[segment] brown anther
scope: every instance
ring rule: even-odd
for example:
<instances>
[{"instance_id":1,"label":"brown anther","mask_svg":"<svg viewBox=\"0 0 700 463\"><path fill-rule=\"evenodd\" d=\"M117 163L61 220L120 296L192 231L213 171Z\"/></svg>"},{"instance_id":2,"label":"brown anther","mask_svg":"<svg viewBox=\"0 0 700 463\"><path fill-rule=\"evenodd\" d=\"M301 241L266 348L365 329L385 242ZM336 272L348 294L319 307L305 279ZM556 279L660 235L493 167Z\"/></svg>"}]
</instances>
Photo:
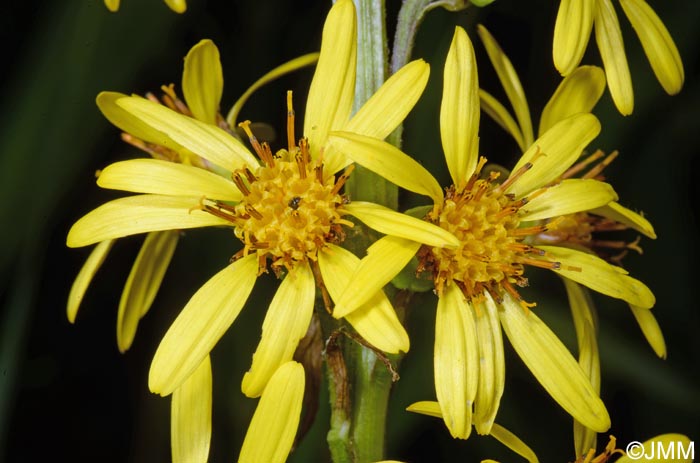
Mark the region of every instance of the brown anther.
<instances>
[{"instance_id":1,"label":"brown anther","mask_svg":"<svg viewBox=\"0 0 700 463\"><path fill-rule=\"evenodd\" d=\"M500 211L495 215L495 218L499 220L507 216L517 213L519 209L517 205L513 205L506 207Z\"/></svg>"},{"instance_id":2,"label":"brown anther","mask_svg":"<svg viewBox=\"0 0 700 463\"><path fill-rule=\"evenodd\" d=\"M307 138L303 138L299 140L299 148L302 155L305 163L309 164L311 159L310 155L308 139Z\"/></svg>"},{"instance_id":3,"label":"brown anther","mask_svg":"<svg viewBox=\"0 0 700 463\"><path fill-rule=\"evenodd\" d=\"M561 263L556 261L552 261L542 260L525 257L521 257L519 260L520 263L536 267L552 270L559 270L561 267Z\"/></svg>"},{"instance_id":4,"label":"brown anther","mask_svg":"<svg viewBox=\"0 0 700 463\"><path fill-rule=\"evenodd\" d=\"M538 234L549 230L548 225L539 225L530 227L520 228L515 229L510 231L509 235L515 237L522 236L526 236Z\"/></svg>"},{"instance_id":5,"label":"brown anther","mask_svg":"<svg viewBox=\"0 0 700 463\"><path fill-rule=\"evenodd\" d=\"M462 191L469 190L474 186L474 184L479 178L481 171L487 162L487 158L480 156L476 167L473 173L467 182L462 188L458 188L458 191Z\"/></svg>"},{"instance_id":6,"label":"brown anther","mask_svg":"<svg viewBox=\"0 0 700 463\"><path fill-rule=\"evenodd\" d=\"M268 145L267 152L252 132L250 128L251 121L247 120L239 123L238 125L246 134L248 137L252 147L260 159L268 166L273 167L274 165L274 160Z\"/></svg>"},{"instance_id":7,"label":"brown anther","mask_svg":"<svg viewBox=\"0 0 700 463\"><path fill-rule=\"evenodd\" d=\"M293 107L292 91L290 89L287 93L287 134L288 150L291 154L295 146L295 113Z\"/></svg>"},{"instance_id":8,"label":"brown anther","mask_svg":"<svg viewBox=\"0 0 700 463\"><path fill-rule=\"evenodd\" d=\"M240 174L239 174L237 170L236 173L232 174L232 179L234 183L239 190L244 196L248 196L250 193L250 191L245 184Z\"/></svg>"},{"instance_id":9,"label":"brown anther","mask_svg":"<svg viewBox=\"0 0 700 463\"><path fill-rule=\"evenodd\" d=\"M256 219L260 220L263 217L252 205L246 204L245 207L246 212Z\"/></svg>"},{"instance_id":10,"label":"brown anther","mask_svg":"<svg viewBox=\"0 0 700 463\"><path fill-rule=\"evenodd\" d=\"M323 164L318 164L318 165L314 167L316 178L319 183L323 184Z\"/></svg>"},{"instance_id":11,"label":"brown anther","mask_svg":"<svg viewBox=\"0 0 700 463\"><path fill-rule=\"evenodd\" d=\"M252 183L256 181L257 179L251 170L247 167L243 170L243 171L249 183Z\"/></svg>"},{"instance_id":12,"label":"brown anther","mask_svg":"<svg viewBox=\"0 0 700 463\"><path fill-rule=\"evenodd\" d=\"M608 166L612 163L614 159L618 156L619 152L616 150L611 153L604 159L595 166L581 178L588 179L597 178L600 173Z\"/></svg>"},{"instance_id":13,"label":"brown anther","mask_svg":"<svg viewBox=\"0 0 700 463\"><path fill-rule=\"evenodd\" d=\"M331 194L337 194L343 186L351 174L354 169L354 164L350 164L345 170L343 174L339 177L335 184L333 190L332 188Z\"/></svg>"},{"instance_id":14,"label":"brown anther","mask_svg":"<svg viewBox=\"0 0 700 463\"><path fill-rule=\"evenodd\" d=\"M508 179L502 183L497 187L494 190L495 193L502 193L507 191L515 182L519 178L526 172L531 169L533 165L532 162L529 162L524 165L520 167L517 171L511 174Z\"/></svg>"},{"instance_id":15,"label":"brown anther","mask_svg":"<svg viewBox=\"0 0 700 463\"><path fill-rule=\"evenodd\" d=\"M297 164L299 175L301 179L305 179L307 176L307 168L306 163L303 156L301 152L297 152L295 155L295 160Z\"/></svg>"}]
</instances>

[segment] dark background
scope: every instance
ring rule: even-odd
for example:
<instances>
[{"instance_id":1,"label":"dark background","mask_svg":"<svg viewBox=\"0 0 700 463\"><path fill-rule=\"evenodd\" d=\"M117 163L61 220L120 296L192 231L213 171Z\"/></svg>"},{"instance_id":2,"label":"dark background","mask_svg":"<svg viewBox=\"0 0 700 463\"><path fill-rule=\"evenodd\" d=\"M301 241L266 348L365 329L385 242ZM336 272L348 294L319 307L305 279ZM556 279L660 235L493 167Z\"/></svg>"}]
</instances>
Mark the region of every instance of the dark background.
<instances>
[{"instance_id":1,"label":"dark background","mask_svg":"<svg viewBox=\"0 0 700 463\"><path fill-rule=\"evenodd\" d=\"M238 246L228 233L218 230L191 231L182 240L152 310L142 321L133 348L123 356L116 349L115 326L119 295L141 241L139 237L120 240L88 292L74 327L65 320L65 302L72 282L90 249L69 250L64 246L67 230L76 219L106 200L121 196L95 187L94 172L112 162L140 155L125 145L96 108L94 98L101 89L142 94L165 83L180 83L184 54L202 38L212 38L221 50L225 81L223 113L256 78L283 61L317 49L328 2L190 1L188 13L176 16L160 0L124 0L120 13L110 14L100 1L3 1L0 5L0 42L3 48L0 96L0 461L169 461L169 401L148 393L146 381L149 363L158 342L191 293L226 263ZM645 212L656 228L658 240L643 240L644 255L627 257L625 264L632 274L647 283L657 295L656 315L665 334L669 354L666 362L655 358L624 303L595 296L599 311L603 382L602 395L614 420L611 431L621 445L667 432L681 432L695 439L700 435L698 272L697 180L700 121L700 88L698 81L700 2L650 2L670 29L685 62L686 84L680 95L669 98L658 85L627 20L618 7L635 87L636 106L632 117L619 116L606 93L596 110L604 129L591 147L622 153L607 173L625 205ZM432 64L429 88L405 127L405 146L447 185L447 175L437 134L442 64L456 23L467 27L478 55L481 86L505 100L473 28L475 22L485 23L510 56L523 82L535 120L560 79L551 62L551 39L557 2L499 0L488 8L458 13L435 11L429 15L420 32L414 56L424 58ZM390 402L386 457L412 462L475 461L489 457L505 461L521 461L489 437L474 436L465 442L453 441L440 421L402 411L412 401L433 399L432 354L435 297L423 294L406 322L413 343ZM213 352L215 390L211 462L233 461L236 457L256 402L241 395L240 383L258 339L261 321L275 284L271 277L261 279L241 316ZM543 391L510 348L506 346L507 382L498 420L525 440L544 462L573 460L570 418ZM284 126L284 90L294 88L298 114L312 74L306 69L263 89L245 106L242 117ZM526 297L539 302L537 311L571 348L573 332L562 286L553 276L534 271ZM517 145L483 115L480 152L508 167L518 158ZM329 414L323 405L317 422L289 461L328 461L325 439ZM584 63L601 63L594 46L590 45ZM398 2L389 1L389 23L395 18Z\"/></svg>"}]
</instances>

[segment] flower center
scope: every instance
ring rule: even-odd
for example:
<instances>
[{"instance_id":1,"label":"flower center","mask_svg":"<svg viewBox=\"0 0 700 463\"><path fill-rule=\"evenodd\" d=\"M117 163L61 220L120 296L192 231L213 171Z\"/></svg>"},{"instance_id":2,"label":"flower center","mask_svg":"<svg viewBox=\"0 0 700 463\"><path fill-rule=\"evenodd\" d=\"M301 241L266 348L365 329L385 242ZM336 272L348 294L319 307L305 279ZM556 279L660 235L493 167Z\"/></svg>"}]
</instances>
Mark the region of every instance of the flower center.
<instances>
[{"instance_id":1,"label":"flower center","mask_svg":"<svg viewBox=\"0 0 700 463\"><path fill-rule=\"evenodd\" d=\"M419 252L419 271L431 271L437 292L441 293L445 286L453 283L459 286L468 300L478 300L486 290L498 301L502 300L502 290L509 292L526 308L535 305L524 302L512 284L523 287L529 282L524 276L524 264L552 269L559 268L559 262L551 262L543 258L544 252L523 242L528 236L547 231L547 224L523 228L518 213L521 207L527 203L527 197L515 201L514 196L506 193L509 187L525 172L531 168L532 164L527 164L501 185L495 182L499 175L495 172L486 178L478 178L486 161L483 156L470 180L462 187L450 186L442 204L436 204L427 220L451 232L460 240L460 245L455 249L440 248L423 246Z\"/></svg>"},{"instance_id":2,"label":"flower center","mask_svg":"<svg viewBox=\"0 0 700 463\"><path fill-rule=\"evenodd\" d=\"M350 174L351 168L337 179L332 175L324 176L322 161L310 159L309 146L304 138L294 145L294 116L289 92L288 97L288 149L283 149L273 155L267 143L259 143L251 131L248 121L239 124L249 137L253 148L263 162L254 172L247 168L234 172L232 178L244 197L237 205L228 205L224 203L204 204L204 210L233 222L235 235L245 244L240 255L246 255L253 251L259 255L261 272L265 270L268 257L272 262L272 268L277 273L283 266L290 270L295 263L309 259L315 262L319 250L329 243L340 243L344 237L342 225L352 226L351 222L343 219L344 211L342 206L349 202L348 198L339 192Z\"/></svg>"}]
</instances>

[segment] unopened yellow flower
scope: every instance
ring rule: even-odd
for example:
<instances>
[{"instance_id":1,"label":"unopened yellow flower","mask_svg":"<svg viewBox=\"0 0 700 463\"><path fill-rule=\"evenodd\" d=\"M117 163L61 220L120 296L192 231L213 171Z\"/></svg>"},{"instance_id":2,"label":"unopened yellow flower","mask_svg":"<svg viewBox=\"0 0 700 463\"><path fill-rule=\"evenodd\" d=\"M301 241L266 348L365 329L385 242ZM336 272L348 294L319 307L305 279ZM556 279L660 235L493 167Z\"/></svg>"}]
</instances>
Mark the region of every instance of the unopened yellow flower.
<instances>
[{"instance_id":1,"label":"unopened yellow flower","mask_svg":"<svg viewBox=\"0 0 700 463\"><path fill-rule=\"evenodd\" d=\"M175 12L180 13L185 13L187 5L185 0L164 0L166 4L169 8ZM120 6L121 0L104 0L105 5L110 11L114 12L118 11Z\"/></svg>"},{"instance_id":2,"label":"unopened yellow flower","mask_svg":"<svg viewBox=\"0 0 700 463\"><path fill-rule=\"evenodd\" d=\"M553 57L555 66L562 75L568 75L579 65L587 46L591 30L595 27L595 37L606 72L608 84L612 98L621 114L628 115L633 112L634 98L631 78L624 47L621 29L612 0L561 0L554 31L553 48ZM683 64L676 46L664 24L645 0L620 0L623 11L631 23L640 41L656 77L666 92L673 95L681 90L684 80Z\"/></svg>"},{"instance_id":3,"label":"unopened yellow flower","mask_svg":"<svg viewBox=\"0 0 700 463\"><path fill-rule=\"evenodd\" d=\"M305 335L312 315L316 283L335 300L354 268L357 258L337 245L344 237L343 229L351 223L344 216L351 215L380 232L399 237L412 236L431 246L456 245L456 238L440 228L371 203L351 202L339 192L351 168L338 178L334 175L351 161L326 145L328 131L338 129L384 138L404 119L419 97L428 79L428 65L420 60L410 63L397 73L350 119L353 96L356 49L355 9L351 0L341 0L332 7L325 25L320 56L307 101L304 131L306 137L296 144L291 92L288 96L288 147L274 155L267 144L259 144L244 122L258 159L230 134L139 97L123 97L115 102L121 109L189 151L230 173L230 179L202 169L155 160L125 161L104 168L98 180L99 186L143 193L106 203L76 222L67 237L68 246L75 247L150 231L218 226L231 227L245 246L230 265L213 277L194 294L166 334L155 355L148 378L151 391L168 396L191 375L235 319L245 303L258 276L269 268L284 278L267 311L262 338L242 386L245 395L259 397L273 372L291 358L299 340ZM387 352L408 351L408 338L384 294L376 289L355 317L346 318L370 343Z\"/></svg>"},{"instance_id":4,"label":"unopened yellow flower","mask_svg":"<svg viewBox=\"0 0 700 463\"><path fill-rule=\"evenodd\" d=\"M468 438L473 421L478 433L489 434L505 383L501 326L517 352L544 388L568 413L592 429L607 430L610 422L606 409L581 368L555 334L532 312L515 287L526 286L525 266L544 267L602 293L644 307L652 307L655 297L645 285L596 256L559 246L532 246L526 241L549 227L538 223L546 218L556 225L557 217L601 207L618 198L609 184L589 179L569 179L552 184L570 167L599 132L600 124L593 115L579 112L556 123L529 147L504 181L496 183L497 174L479 178L485 159L477 157L479 104L476 68L471 44L465 32L458 27L446 61L440 123L443 151L453 182L444 195L437 182L421 165L387 143L358 134L332 133L331 142L358 163L411 191L429 196L435 201L426 219L452 233L461 241L458 249L423 246L401 238L383 238L373 245L335 307L334 316L345 316L363 301L362 293L384 286L418 251L419 269L431 275L439 297L436 322L435 361L435 386L443 418L453 437Z\"/></svg>"}]
</instances>

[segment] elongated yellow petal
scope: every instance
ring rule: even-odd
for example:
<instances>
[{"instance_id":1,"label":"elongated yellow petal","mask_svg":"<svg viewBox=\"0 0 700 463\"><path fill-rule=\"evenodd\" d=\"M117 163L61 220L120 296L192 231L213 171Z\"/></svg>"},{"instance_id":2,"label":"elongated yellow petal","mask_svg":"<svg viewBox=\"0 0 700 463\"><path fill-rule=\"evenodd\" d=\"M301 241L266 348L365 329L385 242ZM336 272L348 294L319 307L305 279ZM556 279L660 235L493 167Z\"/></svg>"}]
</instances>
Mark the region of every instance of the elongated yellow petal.
<instances>
[{"instance_id":1,"label":"elongated yellow petal","mask_svg":"<svg viewBox=\"0 0 700 463\"><path fill-rule=\"evenodd\" d=\"M662 359L666 359L667 355L666 345L663 334L658 323L651 310L630 305L630 308L638 324L649 344L657 355Z\"/></svg>"},{"instance_id":2,"label":"elongated yellow petal","mask_svg":"<svg viewBox=\"0 0 700 463\"><path fill-rule=\"evenodd\" d=\"M556 123L578 112L590 112L595 106L604 92L606 83L605 74L602 69L596 66L582 66L577 68L563 79L546 105L542 112L538 129L538 136L542 135Z\"/></svg>"},{"instance_id":3,"label":"elongated yellow petal","mask_svg":"<svg viewBox=\"0 0 700 463\"><path fill-rule=\"evenodd\" d=\"M612 202L607 205L593 210L592 209L591 213L597 214L623 224L639 232L652 239L656 239L656 235L653 227L649 221L640 214L622 206L616 202Z\"/></svg>"},{"instance_id":4,"label":"elongated yellow petal","mask_svg":"<svg viewBox=\"0 0 700 463\"><path fill-rule=\"evenodd\" d=\"M441 408L439 403L435 401L421 401L412 404L407 407L406 410L412 412L434 417L438 418L442 418L442 413Z\"/></svg>"},{"instance_id":5,"label":"elongated yellow petal","mask_svg":"<svg viewBox=\"0 0 700 463\"><path fill-rule=\"evenodd\" d=\"M476 319L476 330L479 352L479 381L475 400L473 421L478 434L489 434L494 423L495 417L498 411L505 384L505 367L503 341L497 307L491 296L487 293L484 300L478 307Z\"/></svg>"},{"instance_id":6,"label":"elongated yellow petal","mask_svg":"<svg viewBox=\"0 0 700 463\"><path fill-rule=\"evenodd\" d=\"M479 142L478 133L480 112L479 105L477 68L472 44L466 32L460 27L456 27L444 67L443 91L440 110L440 127L441 139L445 157L454 185L460 185L466 182L473 173L477 163Z\"/></svg>"},{"instance_id":7,"label":"elongated yellow petal","mask_svg":"<svg viewBox=\"0 0 700 463\"><path fill-rule=\"evenodd\" d=\"M409 338L384 292L380 289L365 303L344 317L350 323L361 336L377 348L389 353L407 352L410 346ZM333 300L339 300L343 292L352 280L353 274L360 263L360 259L344 248L330 244L327 250L319 254L319 265L324 284Z\"/></svg>"},{"instance_id":8,"label":"elongated yellow petal","mask_svg":"<svg viewBox=\"0 0 700 463\"><path fill-rule=\"evenodd\" d=\"M600 364L598 348L595 330L592 324L589 320L584 320L582 328L582 338L579 339L580 352L579 353L579 364L584 372L591 382L594 391L599 394L600 392ZM575 419L574 418L573 431L575 451L577 456L585 455L591 449L595 449L597 436L596 432L590 429Z\"/></svg>"},{"instance_id":9,"label":"elongated yellow petal","mask_svg":"<svg viewBox=\"0 0 700 463\"><path fill-rule=\"evenodd\" d=\"M292 447L299 423L303 399L305 384L304 370L301 364L294 362L287 362L280 367L271 378L261 397L246 434L239 458L239 463L284 463Z\"/></svg>"},{"instance_id":10,"label":"elongated yellow petal","mask_svg":"<svg viewBox=\"0 0 700 463\"><path fill-rule=\"evenodd\" d=\"M436 179L419 163L392 145L378 139L348 132L332 132L329 138L330 143L339 151L355 162L380 175L395 184L410 191L429 196L437 203L441 203L443 199L442 189Z\"/></svg>"},{"instance_id":11,"label":"elongated yellow petal","mask_svg":"<svg viewBox=\"0 0 700 463\"><path fill-rule=\"evenodd\" d=\"M165 2L171 10L172 10L177 13L184 13L186 10L186 1L184 0L165 0Z\"/></svg>"},{"instance_id":12,"label":"elongated yellow petal","mask_svg":"<svg viewBox=\"0 0 700 463\"><path fill-rule=\"evenodd\" d=\"M118 312L116 334L118 348L122 353L129 349L134 339L139 321L148 311L159 289L164 276L175 250L178 241L179 231L170 230L161 232L151 232L147 236L133 265L121 296Z\"/></svg>"},{"instance_id":13,"label":"elongated yellow petal","mask_svg":"<svg viewBox=\"0 0 700 463\"><path fill-rule=\"evenodd\" d=\"M120 4L120 0L104 0L104 2L106 6L111 12L115 12L118 11Z\"/></svg>"},{"instance_id":14,"label":"elongated yellow petal","mask_svg":"<svg viewBox=\"0 0 700 463\"><path fill-rule=\"evenodd\" d=\"M538 463L538 460L535 454L526 444L510 431L503 427L497 424L494 424L491 431L490 435L513 451L527 460L531 463Z\"/></svg>"},{"instance_id":15,"label":"elongated yellow petal","mask_svg":"<svg viewBox=\"0 0 700 463\"><path fill-rule=\"evenodd\" d=\"M609 91L618 110L623 115L628 115L632 113L634 108L634 97L631 77L624 48L623 40L617 15L610 0L597 0L597 4L595 20L595 32L596 40L605 69Z\"/></svg>"},{"instance_id":16,"label":"elongated yellow petal","mask_svg":"<svg viewBox=\"0 0 700 463\"><path fill-rule=\"evenodd\" d=\"M354 93L356 66L356 13L352 0L339 0L332 7L325 22L322 37L321 49L316 70L309 91L304 122L304 135L308 138L311 152L314 158L318 156L327 139L330 130L342 128L349 119Z\"/></svg>"},{"instance_id":17,"label":"elongated yellow petal","mask_svg":"<svg viewBox=\"0 0 700 463\"><path fill-rule=\"evenodd\" d=\"M232 127L236 127L238 116L243 106L254 92L268 83L273 81L289 73L304 67L312 65L318 61L319 53L315 52L300 56L284 63L276 67L261 77L242 94L230 109L226 119L228 124Z\"/></svg>"},{"instance_id":18,"label":"elongated yellow petal","mask_svg":"<svg viewBox=\"0 0 700 463\"><path fill-rule=\"evenodd\" d=\"M305 336L310 324L313 311L315 292L314 277L308 264L298 264L291 270L281 283L268 309L263 323L261 340L254 354L250 370L244 374L242 385L242 392L249 397L257 397L261 395L266 385L276 370L283 364L291 360L301 338Z\"/></svg>"},{"instance_id":19,"label":"elongated yellow petal","mask_svg":"<svg viewBox=\"0 0 700 463\"><path fill-rule=\"evenodd\" d=\"M138 97L126 97L118 100L116 104L150 126L154 129L164 133L177 143L197 155L229 171L233 171L247 166L253 168L259 165L251 153L235 138L218 127L204 123L176 112L166 107Z\"/></svg>"},{"instance_id":20,"label":"elongated yellow petal","mask_svg":"<svg viewBox=\"0 0 700 463\"><path fill-rule=\"evenodd\" d=\"M417 242L393 236L385 236L371 245L367 250L367 256L362 259L356 269L348 285L338 299L334 298L335 305L333 316L337 318L345 317L350 313L367 302L400 272L417 252L421 245ZM319 260L328 258L320 253ZM330 263L323 263L324 267Z\"/></svg>"},{"instance_id":21,"label":"elongated yellow petal","mask_svg":"<svg viewBox=\"0 0 700 463\"><path fill-rule=\"evenodd\" d=\"M121 93L104 91L99 93L96 99L96 104L104 116L114 125L123 131L132 135L142 140L153 143L178 151L181 147L162 132L155 129L129 112L117 105L117 101L128 96ZM133 98L142 98L135 95Z\"/></svg>"},{"instance_id":22,"label":"elongated yellow petal","mask_svg":"<svg viewBox=\"0 0 700 463\"><path fill-rule=\"evenodd\" d=\"M182 89L186 103L196 119L209 124L216 125L220 102L223 91L223 73L220 60L219 51L215 44L210 39L204 39L190 49L185 58L182 82Z\"/></svg>"},{"instance_id":23,"label":"elongated yellow petal","mask_svg":"<svg viewBox=\"0 0 700 463\"><path fill-rule=\"evenodd\" d=\"M579 352L582 350L582 344L586 339L586 333L584 333L585 326L589 324L593 327L594 333L597 332L597 317L591 296L588 289L571 280L566 278L562 278L566 289L577 339Z\"/></svg>"},{"instance_id":24,"label":"elongated yellow petal","mask_svg":"<svg viewBox=\"0 0 700 463\"><path fill-rule=\"evenodd\" d=\"M561 74L565 76L571 73L579 64L586 49L592 29L596 0L561 0L554 29L553 48L553 55L554 65Z\"/></svg>"},{"instance_id":25,"label":"elongated yellow petal","mask_svg":"<svg viewBox=\"0 0 700 463\"><path fill-rule=\"evenodd\" d=\"M231 224L227 221L197 209L201 198L163 196L159 195L139 195L119 199L103 204L77 221L70 230L67 237L67 247L80 247L107 240L152 231L174 230Z\"/></svg>"},{"instance_id":26,"label":"elongated yellow petal","mask_svg":"<svg viewBox=\"0 0 700 463\"><path fill-rule=\"evenodd\" d=\"M208 354L201 363L184 383L173 392L171 403L171 439L172 459L173 463L204 463L208 462L211 436L212 420L212 376L210 359Z\"/></svg>"},{"instance_id":27,"label":"elongated yellow petal","mask_svg":"<svg viewBox=\"0 0 700 463\"><path fill-rule=\"evenodd\" d=\"M479 376L479 350L473 310L468 304L460 288L455 284L450 284L439 299L436 316L434 355L434 369L436 394L445 424L454 438L467 439L471 433L473 401L476 395Z\"/></svg>"},{"instance_id":28,"label":"elongated yellow petal","mask_svg":"<svg viewBox=\"0 0 700 463\"><path fill-rule=\"evenodd\" d=\"M149 193L166 195L204 197L216 199L227 201L239 201L243 196L232 181L227 180L223 177L201 168L155 159L134 159L118 162L110 165L100 172L97 183L102 188L115 189L139 193Z\"/></svg>"},{"instance_id":29,"label":"elongated yellow petal","mask_svg":"<svg viewBox=\"0 0 700 463\"><path fill-rule=\"evenodd\" d=\"M101 242L92 250L85 263L79 272L71 288L68 299L67 306L67 317L70 323L74 323L79 308L83 298L95 274L99 269L110 250L115 240L106 240Z\"/></svg>"},{"instance_id":30,"label":"elongated yellow petal","mask_svg":"<svg viewBox=\"0 0 700 463\"><path fill-rule=\"evenodd\" d=\"M684 80L684 67L678 50L671 36L661 20L645 0L620 0L620 4L638 36L647 57L658 80L667 93L674 95L681 91Z\"/></svg>"},{"instance_id":31,"label":"elongated yellow petal","mask_svg":"<svg viewBox=\"0 0 700 463\"><path fill-rule=\"evenodd\" d=\"M658 463L692 463L694 460L694 442L690 440L687 436L680 434L670 433L654 437L642 443L641 448L640 446L628 449L628 453L619 458L615 463L633 463L646 460ZM665 458L659 454L660 448L669 453ZM653 456L658 456L652 460L646 456Z\"/></svg>"},{"instance_id":32,"label":"elongated yellow petal","mask_svg":"<svg viewBox=\"0 0 700 463\"><path fill-rule=\"evenodd\" d=\"M536 196L523 208L522 220L539 220L593 209L607 204L619 198L611 186L607 183L591 179L565 179L560 183L546 189L543 193Z\"/></svg>"},{"instance_id":33,"label":"elongated yellow petal","mask_svg":"<svg viewBox=\"0 0 700 463\"><path fill-rule=\"evenodd\" d=\"M380 139L386 138L406 117L421 96L428 81L430 70L428 64L421 59L412 61L404 66L389 78L352 117L348 123L342 127L343 131L352 132Z\"/></svg>"},{"instance_id":34,"label":"elongated yellow petal","mask_svg":"<svg viewBox=\"0 0 700 463\"><path fill-rule=\"evenodd\" d=\"M616 298L624 300L630 304L644 308L652 308L655 302L655 297L649 288L641 282L625 274L624 270L614 266L593 255L568 248L552 246L537 246L544 251L549 259L560 262L560 269L553 270L559 274L601 293Z\"/></svg>"},{"instance_id":35,"label":"elongated yellow petal","mask_svg":"<svg viewBox=\"0 0 700 463\"><path fill-rule=\"evenodd\" d=\"M576 419L586 426L598 432L606 432L610 426L610 419L605 406L593 388L581 368L555 334L531 311L527 313L507 292L504 296L503 309L500 313L502 326L515 350L539 382L558 404Z\"/></svg>"},{"instance_id":36,"label":"elongated yellow petal","mask_svg":"<svg viewBox=\"0 0 700 463\"><path fill-rule=\"evenodd\" d=\"M459 245L458 239L444 229L424 221L373 203L356 201L343 207L347 212L361 221L371 228L385 234L408 239L436 247L455 247Z\"/></svg>"},{"instance_id":37,"label":"elongated yellow petal","mask_svg":"<svg viewBox=\"0 0 700 463\"><path fill-rule=\"evenodd\" d=\"M601 125L597 118L591 114L585 113L578 113L557 123L543 135L537 139L534 143L523 155L513 169L511 175L517 173L519 169L528 163L532 163L532 168L522 174L508 191L519 197L523 196L537 188L548 184L556 179L568 169L579 157L584 148L600 133Z\"/></svg>"},{"instance_id":38,"label":"elongated yellow petal","mask_svg":"<svg viewBox=\"0 0 700 463\"><path fill-rule=\"evenodd\" d=\"M480 89L479 93L481 109L508 133L513 137L522 152L526 151L528 147L524 141L522 133L519 127L506 108L502 104L486 91Z\"/></svg>"},{"instance_id":39,"label":"elongated yellow petal","mask_svg":"<svg viewBox=\"0 0 700 463\"><path fill-rule=\"evenodd\" d=\"M484 26L478 24L477 31L485 47L490 60L494 68L512 106L522 133L525 146L530 146L534 140L534 136L529 109L523 88L515 70L510 61L504 53L497 42Z\"/></svg>"},{"instance_id":40,"label":"elongated yellow petal","mask_svg":"<svg viewBox=\"0 0 700 463\"><path fill-rule=\"evenodd\" d=\"M159 345L152 362L149 374L149 387L152 392L166 396L182 384L199 365L234 321L247 300L257 277L257 255L251 254L231 264L208 281L195 293L170 327Z\"/></svg>"}]
</instances>

